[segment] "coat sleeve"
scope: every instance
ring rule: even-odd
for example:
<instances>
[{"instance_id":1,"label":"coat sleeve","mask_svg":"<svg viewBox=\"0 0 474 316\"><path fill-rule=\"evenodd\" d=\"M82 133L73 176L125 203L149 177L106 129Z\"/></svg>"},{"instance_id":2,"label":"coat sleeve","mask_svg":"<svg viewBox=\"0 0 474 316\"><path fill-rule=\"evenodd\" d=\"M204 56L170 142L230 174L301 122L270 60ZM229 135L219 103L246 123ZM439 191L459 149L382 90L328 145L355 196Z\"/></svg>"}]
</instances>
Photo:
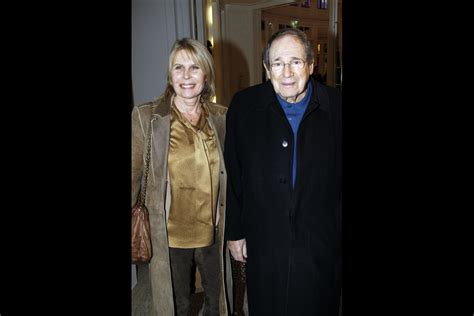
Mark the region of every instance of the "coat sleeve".
<instances>
[{"instance_id":1,"label":"coat sleeve","mask_svg":"<svg viewBox=\"0 0 474 316\"><path fill-rule=\"evenodd\" d=\"M234 96L227 113L226 122L226 135L224 149L224 156L227 173L226 212L225 240L237 240L245 238L242 220L242 193L241 172L242 172L238 153L239 153L237 136L239 131L238 128L238 116L239 112L237 109L239 106L238 96Z\"/></svg>"},{"instance_id":2,"label":"coat sleeve","mask_svg":"<svg viewBox=\"0 0 474 316\"><path fill-rule=\"evenodd\" d=\"M140 191L140 187L144 165L143 154L146 136L145 128L143 124L144 119L141 115L139 107L135 106L132 112L132 118L131 125L132 129L131 142L131 189L132 196L131 197L132 207L134 206L137 200Z\"/></svg>"}]
</instances>

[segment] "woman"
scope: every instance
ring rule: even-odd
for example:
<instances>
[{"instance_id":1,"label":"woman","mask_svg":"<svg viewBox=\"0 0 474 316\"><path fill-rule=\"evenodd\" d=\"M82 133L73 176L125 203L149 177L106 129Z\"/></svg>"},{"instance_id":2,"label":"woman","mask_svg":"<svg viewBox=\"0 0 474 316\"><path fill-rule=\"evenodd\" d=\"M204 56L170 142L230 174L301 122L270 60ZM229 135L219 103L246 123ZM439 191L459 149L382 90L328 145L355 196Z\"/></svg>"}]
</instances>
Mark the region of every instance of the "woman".
<instances>
[{"instance_id":1,"label":"woman","mask_svg":"<svg viewBox=\"0 0 474 316\"><path fill-rule=\"evenodd\" d=\"M149 265L152 294L152 315L185 315L189 312L193 269L194 263L198 267L205 295L204 306L204 315L227 315L226 293L224 278L223 243L226 183L226 174L222 152L225 134L225 122L226 108L209 101L215 91L215 72L212 57L204 46L196 40L186 38L176 41L169 56L167 88L158 100L134 107L132 114L132 203L137 200L144 169L147 144L147 132L151 133L151 153L146 202L150 215L151 236L153 256Z\"/></svg>"}]
</instances>

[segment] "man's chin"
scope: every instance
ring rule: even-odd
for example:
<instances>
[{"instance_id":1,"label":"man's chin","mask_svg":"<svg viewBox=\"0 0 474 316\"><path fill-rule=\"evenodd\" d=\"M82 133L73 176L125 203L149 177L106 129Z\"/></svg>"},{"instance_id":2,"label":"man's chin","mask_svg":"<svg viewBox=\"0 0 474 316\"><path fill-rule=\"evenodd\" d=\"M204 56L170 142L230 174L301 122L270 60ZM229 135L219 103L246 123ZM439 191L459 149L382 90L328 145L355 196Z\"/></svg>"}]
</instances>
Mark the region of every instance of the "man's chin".
<instances>
[{"instance_id":1,"label":"man's chin","mask_svg":"<svg viewBox=\"0 0 474 316\"><path fill-rule=\"evenodd\" d=\"M285 94L280 94L280 97L286 101L289 102L294 103L296 99L299 96L296 94L291 94L283 95Z\"/></svg>"},{"instance_id":2,"label":"man's chin","mask_svg":"<svg viewBox=\"0 0 474 316\"><path fill-rule=\"evenodd\" d=\"M290 98L294 98L297 97L297 94L293 93L279 93L279 96L283 98L284 99Z\"/></svg>"}]
</instances>

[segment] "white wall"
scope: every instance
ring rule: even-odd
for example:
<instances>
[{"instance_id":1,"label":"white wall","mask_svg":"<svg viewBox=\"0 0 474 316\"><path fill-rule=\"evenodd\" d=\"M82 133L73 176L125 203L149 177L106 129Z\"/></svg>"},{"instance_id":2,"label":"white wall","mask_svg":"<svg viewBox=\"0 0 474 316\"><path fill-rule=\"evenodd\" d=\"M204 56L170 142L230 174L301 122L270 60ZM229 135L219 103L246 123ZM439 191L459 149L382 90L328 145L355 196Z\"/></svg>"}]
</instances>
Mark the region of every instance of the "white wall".
<instances>
[{"instance_id":1,"label":"white wall","mask_svg":"<svg viewBox=\"0 0 474 316\"><path fill-rule=\"evenodd\" d=\"M164 89L166 84L168 58L171 47L176 39L184 37L190 37L195 38L194 31L194 27L193 0L132 0L132 81L134 104L138 104L149 101L160 96Z\"/></svg>"}]
</instances>

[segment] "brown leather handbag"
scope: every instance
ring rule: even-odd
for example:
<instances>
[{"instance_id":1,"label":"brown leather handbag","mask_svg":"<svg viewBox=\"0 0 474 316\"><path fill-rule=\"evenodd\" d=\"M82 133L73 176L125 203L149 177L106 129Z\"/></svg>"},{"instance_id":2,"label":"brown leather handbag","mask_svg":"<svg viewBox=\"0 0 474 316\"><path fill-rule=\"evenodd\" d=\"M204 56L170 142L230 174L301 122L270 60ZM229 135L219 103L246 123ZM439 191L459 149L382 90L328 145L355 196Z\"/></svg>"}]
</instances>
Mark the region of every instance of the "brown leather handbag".
<instances>
[{"instance_id":1,"label":"brown leather handbag","mask_svg":"<svg viewBox=\"0 0 474 316\"><path fill-rule=\"evenodd\" d=\"M132 209L132 236L131 243L132 263L137 264L149 262L152 256L152 249L150 229L149 215L147 207L145 206L146 196L146 191L149 169L151 145L151 122L150 124L150 128L148 132L147 149L145 164L144 177L138 199L137 203Z\"/></svg>"},{"instance_id":2,"label":"brown leather handbag","mask_svg":"<svg viewBox=\"0 0 474 316\"><path fill-rule=\"evenodd\" d=\"M132 208L132 263L136 264L149 262L152 256L152 252L150 230L149 215L146 206L140 203L136 203L138 204Z\"/></svg>"}]
</instances>

